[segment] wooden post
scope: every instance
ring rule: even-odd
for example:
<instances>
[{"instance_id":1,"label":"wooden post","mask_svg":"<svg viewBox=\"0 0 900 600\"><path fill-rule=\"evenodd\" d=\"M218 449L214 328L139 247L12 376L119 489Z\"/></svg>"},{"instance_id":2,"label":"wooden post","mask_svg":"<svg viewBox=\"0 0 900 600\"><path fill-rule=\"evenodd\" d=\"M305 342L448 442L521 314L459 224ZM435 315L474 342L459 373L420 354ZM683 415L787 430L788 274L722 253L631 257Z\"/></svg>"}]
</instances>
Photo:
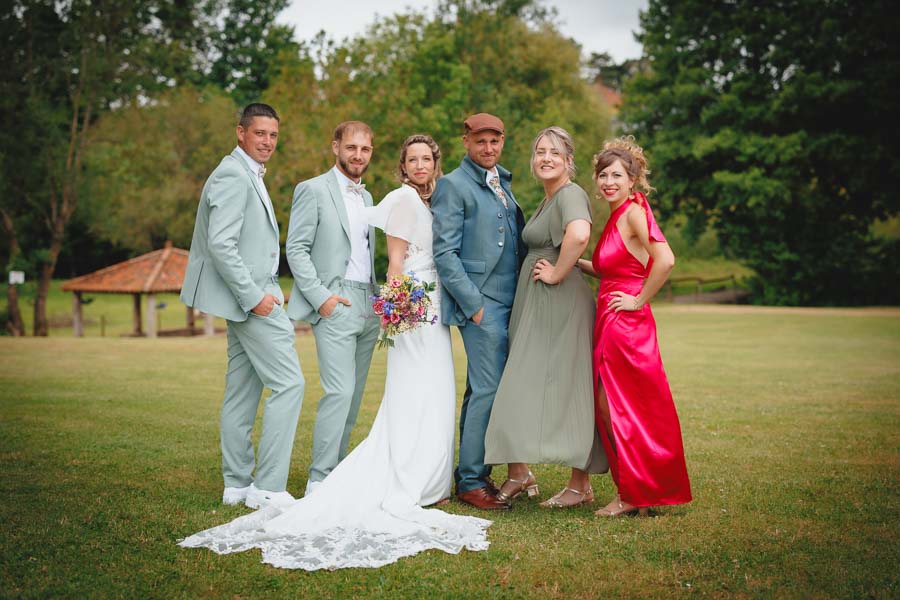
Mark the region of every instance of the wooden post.
<instances>
[{"instance_id":1,"label":"wooden post","mask_svg":"<svg viewBox=\"0 0 900 600\"><path fill-rule=\"evenodd\" d=\"M188 331L188 335L191 336L194 334L195 319L193 307L186 307L186 324Z\"/></svg>"},{"instance_id":2,"label":"wooden post","mask_svg":"<svg viewBox=\"0 0 900 600\"><path fill-rule=\"evenodd\" d=\"M81 292L73 292L73 331L75 337L83 337L83 329L82 296Z\"/></svg>"},{"instance_id":3,"label":"wooden post","mask_svg":"<svg viewBox=\"0 0 900 600\"><path fill-rule=\"evenodd\" d=\"M153 338L157 338L157 320L155 296L153 293L147 295L147 310L146 337Z\"/></svg>"},{"instance_id":4,"label":"wooden post","mask_svg":"<svg viewBox=\"0 0 900 600\"><path fill-rule=\"evenodd\" d=\"M203 314L204 320L204 336L213 336L215 332L214 325L214 319L213 315L206 313Z\"/></svg>"},{"instance_id":5,"label":"wooden post","mask_svg":"<svg viewBox=\"0 0 900 600\"><path fill-rule=\"evenodd\" d=\"M138 336L143 335L142 327L141 294L135 293L133 296L133 333Z\"/></svg>"}]
</instances>

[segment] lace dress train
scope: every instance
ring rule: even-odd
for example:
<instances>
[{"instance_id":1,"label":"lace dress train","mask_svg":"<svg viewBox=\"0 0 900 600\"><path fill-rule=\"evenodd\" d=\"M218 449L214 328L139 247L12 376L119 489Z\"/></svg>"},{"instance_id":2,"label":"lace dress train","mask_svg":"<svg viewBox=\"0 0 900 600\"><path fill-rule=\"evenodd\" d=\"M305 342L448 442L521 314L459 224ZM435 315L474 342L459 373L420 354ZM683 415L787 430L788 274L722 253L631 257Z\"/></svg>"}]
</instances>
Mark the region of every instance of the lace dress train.
<instances>
[{"instance_id":1,"label":"lace dress train","mask_svg":"<svg viewBox=\"0 0 900 600\"><path fill-rule=\"evenodd\" d=\"M310 570L355 567L379 567L432 548L454 554L463 550L487 550L487 530L492 522L480 518L449 514L441 510L423 508L450 496L456 397L449 328L436 323L396 336L387 356L387 373L383 399L369 434L311 494L284 508L268 507L191 536L180 542L183 547L204 547L221 554L260 548L263 562L277 567ZM431 214L411 187L404 186L388 195L380 204L367 212L371 223L410 243L404 267L424 280L437 282L431 249ZM439 314L440 289L430 294L435 312Z\"/></svg>"}]
</instances>

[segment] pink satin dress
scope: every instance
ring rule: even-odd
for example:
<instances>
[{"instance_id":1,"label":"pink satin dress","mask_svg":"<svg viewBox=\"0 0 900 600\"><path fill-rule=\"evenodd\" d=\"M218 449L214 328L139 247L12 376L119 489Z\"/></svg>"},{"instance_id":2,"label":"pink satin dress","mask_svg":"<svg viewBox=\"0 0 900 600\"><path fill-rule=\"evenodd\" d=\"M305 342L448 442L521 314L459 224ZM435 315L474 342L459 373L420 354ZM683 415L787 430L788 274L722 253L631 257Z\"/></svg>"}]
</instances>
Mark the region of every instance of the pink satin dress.
<instances>
[{"instance_id":1,"label":"pink satin dress","mask_svg":"<svg viewBox=\"0 0 900 600\"><path fill-rule=\"evenodd\" d=\"M600 397L598 393L596 416L597 424L621 500L631 505L641 507L687 503L692 499L686 467L679 421L659 351L656 325L649 303L637 311L615 312L608 307L611 292L620 291L637 296L652 265L652 257L645 268L628 250L617 227L617 222L632 203L643 206L647 219L651 241L666 241L643 194L637 193L634 200L629 199L611 214L593 254L593 267L601 276L594 332L593 364L595 385L602 385L607 397L614 446L609 439L607 425L599 408Z\"/></svg>"}]
</instances>

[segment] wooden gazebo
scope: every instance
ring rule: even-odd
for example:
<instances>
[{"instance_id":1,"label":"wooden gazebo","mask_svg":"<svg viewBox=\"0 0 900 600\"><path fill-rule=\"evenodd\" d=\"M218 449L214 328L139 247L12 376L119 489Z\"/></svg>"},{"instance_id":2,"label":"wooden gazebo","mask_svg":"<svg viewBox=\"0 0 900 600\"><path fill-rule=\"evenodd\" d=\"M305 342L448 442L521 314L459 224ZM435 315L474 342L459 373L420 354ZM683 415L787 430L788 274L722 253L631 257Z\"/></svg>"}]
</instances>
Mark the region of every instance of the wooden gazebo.
<instances>
[{"instance_id":1,"label":"wooden gazebo","mask_svg":"<svg viewBox=\"0 0 900 600\"><path fill-rule=\"evenodd\" d=\"M163 248L67 281L62 287L63 291L73 292L73 327L75 336L80 338L83 334L82 295L86 293L100 293L133 294L134 335L150 337L157 337L156 294L165 293L180 293L188 260L189 251L173 247L168 240ZM187 335L194 334L194 309L187 307ZM142 326L141 295L147 295L146 327ZM207 316L204 320L204 333L208 335L213 333L212 317Z\"/></svg>"}]
</instances>

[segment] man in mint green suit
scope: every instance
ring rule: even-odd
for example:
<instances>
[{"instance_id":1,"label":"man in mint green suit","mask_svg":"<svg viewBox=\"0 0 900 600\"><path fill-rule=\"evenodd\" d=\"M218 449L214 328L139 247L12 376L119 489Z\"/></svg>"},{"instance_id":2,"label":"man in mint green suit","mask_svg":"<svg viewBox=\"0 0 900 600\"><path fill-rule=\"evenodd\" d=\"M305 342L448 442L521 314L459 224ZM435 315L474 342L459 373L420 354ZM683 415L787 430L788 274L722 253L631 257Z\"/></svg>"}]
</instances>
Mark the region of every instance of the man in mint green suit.
<instances>
[{"instance_id":1,"label":"man in mint green suit","mask_svg":"<svg viewBox=\"0 0 900 600\"><path fill-rule=\"evenodd\" d=\"M238 147L222 160L203 186L180 300L186 305L227 320L228 363L221 419L221 441L224 484L223 503L230 504L245 503L252 509L271 504L283 505L295 500L286 490L292 448L304 390L304 381L295 349L293 327L282 307L283 297L277 278L280 253L279 231L270 198L263 182L264 165L277 147L278 117L273 108L261 103L246 106L237 127ZM251 433L264 386L272 390L265 402L262 429L255 461Z\"/></svg>"},{"instance_id":2,"label":"man in mint green suit","mask_svg":"<svg viewBox=\"0 0 900 600\"><path fill-rule=\"evenodd\" d=\"M294 284L286 312L291 319L310 322L315 335L321 383L324 393L318 405L314 431L312 458L306 492L310 493L347 454L350 433L356 421L375 344L379 331L379 321L375 318L370 297L375 292L374 253L374 230L368 224L363 209L372 205L372 198L361 183L361 178L368 166L373 150L373 133L367 125L358 121L349 121L339 124L333 135L332 148L336 158L336 165L324 174L300 183L295 189L286 246L287 259L294 277Z\"/></svg>"}]
</instances>

